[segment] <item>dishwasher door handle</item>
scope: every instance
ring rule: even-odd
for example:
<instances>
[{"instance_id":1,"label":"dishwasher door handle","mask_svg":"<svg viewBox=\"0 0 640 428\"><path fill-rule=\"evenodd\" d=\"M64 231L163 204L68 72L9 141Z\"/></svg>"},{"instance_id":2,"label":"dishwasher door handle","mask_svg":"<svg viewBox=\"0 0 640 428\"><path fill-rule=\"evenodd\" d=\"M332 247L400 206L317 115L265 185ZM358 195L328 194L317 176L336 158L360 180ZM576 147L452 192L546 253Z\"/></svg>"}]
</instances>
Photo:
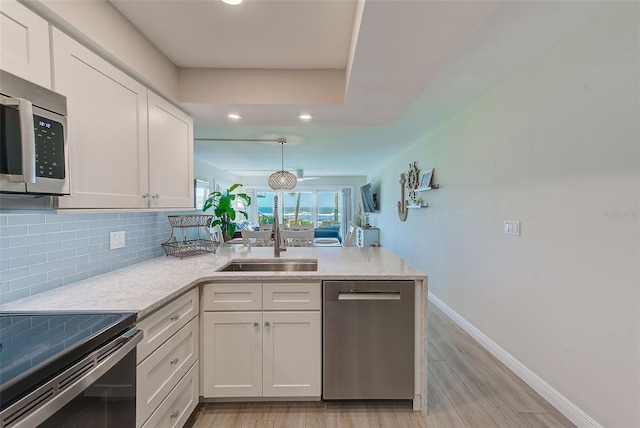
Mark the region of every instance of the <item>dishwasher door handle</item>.
<instances>
[{"instance_id":1,"label":"dishwasher door handle","mask_svg":"<svg viewBox=\"0 0 640 428\"><path fill-rule=\"evenodd\" d=\"M369 290L347 289L338 290L338 300L347 301L369 301L373 300L380 301L397 301L401 300L401 296L400 291L383 291Z\"/></svg>"}]
</instances>

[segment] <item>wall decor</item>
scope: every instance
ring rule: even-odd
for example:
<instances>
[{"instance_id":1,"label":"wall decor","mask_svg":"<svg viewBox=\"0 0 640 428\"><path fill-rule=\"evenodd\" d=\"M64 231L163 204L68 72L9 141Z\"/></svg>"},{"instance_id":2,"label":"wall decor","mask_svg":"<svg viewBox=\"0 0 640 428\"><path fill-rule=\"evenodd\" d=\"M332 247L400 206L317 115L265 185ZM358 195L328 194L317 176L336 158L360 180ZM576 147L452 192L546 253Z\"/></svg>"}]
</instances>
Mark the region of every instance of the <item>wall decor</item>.
<instances>
[{"instance_id":1,"label":"wall decor","mask_svg":"<svg viewBox=\"0 0 640 428\"><path fill-rule=\"evenodd\" d=\"M408 202L405 198L405 190L406 180L405 173L401 173L399 182L401 189L401 200L397 202L398 214L400 221L406 221L408 210L407 211Z\"/></svg>"}]
</instances>

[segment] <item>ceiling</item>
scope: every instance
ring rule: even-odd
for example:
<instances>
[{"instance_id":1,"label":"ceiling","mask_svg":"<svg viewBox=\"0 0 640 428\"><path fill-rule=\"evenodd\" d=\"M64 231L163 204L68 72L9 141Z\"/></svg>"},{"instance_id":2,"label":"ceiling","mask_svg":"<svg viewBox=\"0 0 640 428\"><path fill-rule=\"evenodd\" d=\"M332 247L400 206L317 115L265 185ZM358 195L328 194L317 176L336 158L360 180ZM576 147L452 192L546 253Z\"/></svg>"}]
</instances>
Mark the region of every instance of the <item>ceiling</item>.
<instances>
[{"instance_id":1,"label":"ceiling","mask_svg":"<svg viewBox=\"0 0 640 428\"><path fill-rule=\"evenodd\" d=\"M263 175L280 168L281 156L278 139L286 138L284 168L315 176L364 175L429 132L465 105L586 22L610 6L611 2L578 2L383 0L245 0L240 6L229 6L218 0L110 0L114 5L187 76L205 76L178 96L180 104L195 117L195 157L239 176ZM302 112L314 115L311 122L302 122L297 117ZM234 122L226 116L233 111L243 118ZM219 86L206 92L211 80ZM269 142L221 140L274 140Z\"/></svg>"}]
</instances>

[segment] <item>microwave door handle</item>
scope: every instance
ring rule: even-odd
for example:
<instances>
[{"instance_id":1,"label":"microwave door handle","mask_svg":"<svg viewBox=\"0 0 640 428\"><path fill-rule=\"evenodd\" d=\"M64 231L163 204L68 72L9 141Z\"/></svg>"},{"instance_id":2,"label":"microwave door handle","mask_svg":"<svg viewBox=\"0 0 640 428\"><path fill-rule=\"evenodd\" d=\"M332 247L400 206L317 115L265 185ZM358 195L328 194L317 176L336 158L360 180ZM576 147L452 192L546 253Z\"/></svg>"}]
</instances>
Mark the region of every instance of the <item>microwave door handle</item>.
<instances>
[{"instance_id":1,"label":"microwave door handle","mask_svg":"<svg viewBox=\"0 0 640 428\"><path fill-rule=\"evenodd\" d=\"M33 120L34 120L32 103L26 99L18 98L6 98L3 103L6 105L14 105L18 107L20 125L22 158L22 181L29 183L36 183L35 136Z\"/></svg>"}]
</instances>

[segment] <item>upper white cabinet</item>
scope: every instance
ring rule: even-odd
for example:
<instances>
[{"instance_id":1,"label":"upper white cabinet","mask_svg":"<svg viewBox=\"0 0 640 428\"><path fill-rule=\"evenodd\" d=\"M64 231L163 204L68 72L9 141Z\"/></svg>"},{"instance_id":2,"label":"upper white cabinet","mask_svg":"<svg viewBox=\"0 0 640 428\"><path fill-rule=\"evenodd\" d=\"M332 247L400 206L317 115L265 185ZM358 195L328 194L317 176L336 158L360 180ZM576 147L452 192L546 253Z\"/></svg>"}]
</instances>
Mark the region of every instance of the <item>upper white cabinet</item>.
<instances>
[{"instance_id":1,"label":"upper white cabinet","mask_svg":"<svg viewBox=\"0 0 640 428\"><path fill-rule=\"evenodd\" d=\"M193 160L193 121L189 116L153 92L148 91L149 161L149 183L150 207L194 207Z\"/></svg>"},{"instance_id":2,"label":"upper white cabinet","mask_svg":"<svg viewBox=\"0 0 640 428\"><path fill-rule=\"evenodd\" d=\"M54 90L67 97L68 117L68 134L71 188L72 196L59 198L59 207L64 208L142 208L147 206L148 177L147 122L147 88L86 48L59 31L53 30Z\"/></svg>"},{"instance_id":3,"label":"upper white cabinet","mask_svg":"<svg viewBox=\"0 0 640 428\"><path fill-rule=\"evenodd\" d=\"M49 23L15 0L1 0L0 5L0 68L25 79L50 89L51 85L51 71L49 37Z\"/></svg>"},{"instance_id":4,"label":"upper white cabinet","mask_svg":"<svg viewBox=\"0 0 640 428\"><path fill-rule=\"evenodd\" d=\"M66 96L68 105L68 135L70 164L71 196L59 198L58 207L64 208L193 208L193 123L189 116L93 52L54 28L53 39L54 90Z\"/></svg>"}]
</instances>

